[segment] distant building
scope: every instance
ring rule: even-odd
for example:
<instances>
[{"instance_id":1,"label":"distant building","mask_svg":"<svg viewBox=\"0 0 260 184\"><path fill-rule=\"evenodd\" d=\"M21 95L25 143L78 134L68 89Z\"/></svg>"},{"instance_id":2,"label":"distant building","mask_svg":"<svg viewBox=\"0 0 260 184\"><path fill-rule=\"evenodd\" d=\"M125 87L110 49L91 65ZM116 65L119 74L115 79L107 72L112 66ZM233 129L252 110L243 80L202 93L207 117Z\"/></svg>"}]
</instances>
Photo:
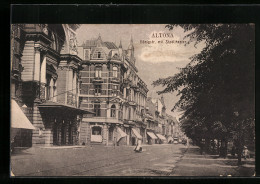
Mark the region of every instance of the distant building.
<instances>
[{"instance_id":1,"label":"distant building","mask_svg":"<svg viewBox=\"0 0 260 184\"><path fill-rule=\"evenodd\" d=\"M80 142L87 144L102 144L106 145L119 144L123 144L132 145L136 143L137 138L145 140L145 130L146 126L143 120L145 108L145 104L148 90L146 85L137 74L138 71L135 65L135 62L133 40L131 39L130 44L127 50L123 50L121 43L118 47L112 42L104 42L99 34L98 39L90 40L86 40L82 45L78 47L78 55L83 61L83 70L79 73L81 74L80 95L80 108L94 112L94 116L85 115L83 119L80 130Z\"/></svg>"},{"instance_id":2,"label":"distant building","mask_svg":"<svg viewBox=\"0 0 260 184\"><path fill-rule=\"evenodd\" d=\"M147 129L148 141L150 144L155 143L163 143L173 141L173 137L177 136L178 135L179 137L179 127L176 118L166 113L166 107L164 102L164 98L162 97L159 99L152 98L148 97L146 103L146 115ZM154 136L155 134L156 138Z\"/></svg>"}]
</instances>

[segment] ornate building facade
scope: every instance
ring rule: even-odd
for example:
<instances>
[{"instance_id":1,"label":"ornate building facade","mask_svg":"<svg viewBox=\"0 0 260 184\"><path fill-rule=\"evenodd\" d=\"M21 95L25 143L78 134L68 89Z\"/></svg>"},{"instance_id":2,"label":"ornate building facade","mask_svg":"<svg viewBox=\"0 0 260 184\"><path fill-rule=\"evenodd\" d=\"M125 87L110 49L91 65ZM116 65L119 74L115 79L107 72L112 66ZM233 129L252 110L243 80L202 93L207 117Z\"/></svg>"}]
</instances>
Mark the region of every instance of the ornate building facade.
<instances>
[{"instance_id":1,"label":"ornate building facade","mask_svg":"<svg viewBox=\"0 0 260 184\"><path fill-rule=\"evenodd\" d=\"M147 128L148 142L149 144L158 143L169 143L173 142L173 138L175 137L179 137L180 132L178 122L175 117L172 116L166 113L166 107L164 102L164 98L162 97L159 99L155 99L148 97L146 103L146 116Z\"/></svg>"},{"instance_id":2,"label":"ornate building facade","mask_svg":"<svg viewBox=\"0 0 260 184\"><path fill-rule=\"evenodd\" d=\"M77 50L76 35L75 30L80 26L75 24L23 24L21 25L12 25L12 29L13 37L11 42L13 53L11 53L12 65L12 74L11 91L12 97L19 105L35 128L28 137L31 139L31 145L72 145L77 144L78 134L78 129L80 118L84 114L90 112L78 109L78 99L79 75L82 60L77 55ZM21 141L23 137L16 135L17 142Z\"/></svg>"},{"instance_id":3,"label":"ornate building facade","mask_svg":"<svg viewBox=\"0 0 260 184\"><path fill-rule=\"evenodd\" d=\"M146 136L145 130L146 126L144 120L145 104L148 90L146 85L138 75L138 70L135 65L135 62L133 40L131 39L130 44L127 50L123 50L121 42L118 48L113 42L103 42L100 35L97 39L91 40L86 40L82 45L78 47L79 54L78 55L83 61L83 70L81 71L80 100L80 108L95 112L95 116L85 115L81 124L80 133L80 143L91 144L105 144L103 145L120 144L132 145L136 143L137 138L145 140Z\"/></svg>"}]
</instances>

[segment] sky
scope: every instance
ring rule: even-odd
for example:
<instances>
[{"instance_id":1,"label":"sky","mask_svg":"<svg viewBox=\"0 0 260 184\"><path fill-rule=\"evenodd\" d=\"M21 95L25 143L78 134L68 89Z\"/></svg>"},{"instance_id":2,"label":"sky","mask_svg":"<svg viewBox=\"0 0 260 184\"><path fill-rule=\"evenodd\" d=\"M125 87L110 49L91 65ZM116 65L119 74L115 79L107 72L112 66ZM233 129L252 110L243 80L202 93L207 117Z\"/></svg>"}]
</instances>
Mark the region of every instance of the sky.
<instances>
[{"instance_id":1,"label":"sky","mask_svg":"<svg viewBox=\"0 0 260 184\"><path fill-rule=\"evenodd\" d=\"M185 33L181 27L176 27L172 30L165 28L165 24L84 24L76 31L78 44L81 45L85 40L96 39L100 33L102 41L114 42L118 46L121 39L123 49L127 49L130 43L131 37L132 37L134 45L136 61L136 65L138 69L138 74L147 85L149 90L148 95L154 98L159 98L156 92L163 89L162 87L152 87L152 82L160 78L163 78L174 75L179 72L178 68L185 67L190 61L190 57L200 52L205 45L201 43L194 47L194 44L175 43L178 41L187 41L187 39L182 40L188 32ZM173 93L163 94L165 101L167 113L177 117L179 116L179 112L177 111L172 112L171 110L179 98L174 91ZM162 37L167 34L169 37Z\"/></svg>"}]
</instances>

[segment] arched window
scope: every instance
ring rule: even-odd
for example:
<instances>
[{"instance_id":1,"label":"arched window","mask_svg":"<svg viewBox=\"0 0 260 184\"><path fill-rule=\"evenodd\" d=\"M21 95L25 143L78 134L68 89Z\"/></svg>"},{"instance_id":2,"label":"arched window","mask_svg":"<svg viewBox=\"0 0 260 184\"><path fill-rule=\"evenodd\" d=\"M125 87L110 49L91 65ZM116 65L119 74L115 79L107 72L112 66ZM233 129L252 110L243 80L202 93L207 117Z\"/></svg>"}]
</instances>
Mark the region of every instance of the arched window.
<instances>
[{"instance_id":1,"label":"arched window","mask_svg":"<svg viewBox=\"0 0 260 184\"><path fill-rule=\"evenodd\" d=\"M113 67L113 77L117 77L117 72L118 68L117 67Z\"/></svg>"},{"instance_id":2,"label":"arched window","mask_svg":"<svg viewBox=\"0 0 260 184\"><path fill-rule=\"evenodd\" d=\"M98 52L98 58L101 58L101 52Z\"/></svg>"},{"instance_id":3,"label":"arched window","mask_svg":"<svg viewBox=\"0 0 260 184\"><path fill-rule=\"evenodd\" d=\"M116 117L116 106L113 104L111 107L111 117Z\"/></svg>"}]
</instances>

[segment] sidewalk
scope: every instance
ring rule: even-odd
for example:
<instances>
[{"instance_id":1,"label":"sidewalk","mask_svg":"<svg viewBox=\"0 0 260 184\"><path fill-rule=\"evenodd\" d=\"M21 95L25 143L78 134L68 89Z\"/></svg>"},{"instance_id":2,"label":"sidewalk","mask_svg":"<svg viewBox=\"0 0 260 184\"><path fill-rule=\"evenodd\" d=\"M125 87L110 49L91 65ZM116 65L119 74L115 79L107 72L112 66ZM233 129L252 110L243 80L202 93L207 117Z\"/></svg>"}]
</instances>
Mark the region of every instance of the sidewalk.
<instances>
[{"instance_id":1,"label":"sidewalk","mask_svg":"<svg viewBox=\"0 0 260 184\"><path fill-rule=\"evenodd\" d=\"M188 150L187 151L176 165L171 176L222 176L226 177L226 176L230 177L237 176L253 176L255 171L255 159L251 158L246 160L242 159L242 164L241 166L237 166L237 158L221 158L220 159L218 155L209 155L205 154L201 155L198 147L196 146L190 146Z\"/></svg>"}]
</instances>

